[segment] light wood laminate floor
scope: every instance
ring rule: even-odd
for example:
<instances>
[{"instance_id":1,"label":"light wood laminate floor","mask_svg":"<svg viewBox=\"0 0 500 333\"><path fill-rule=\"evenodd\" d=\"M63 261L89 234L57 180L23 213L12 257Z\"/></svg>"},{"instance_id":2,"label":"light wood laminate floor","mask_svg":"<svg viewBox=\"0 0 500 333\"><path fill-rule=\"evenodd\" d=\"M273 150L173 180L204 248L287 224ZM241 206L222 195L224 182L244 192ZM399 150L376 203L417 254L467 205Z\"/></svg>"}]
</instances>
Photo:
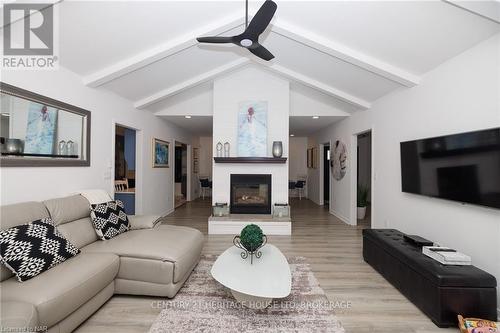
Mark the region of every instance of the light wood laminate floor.
<instances>
[{"instance_id":1,"label":"light wood laminate floor","mask_svg":"<svg viewBox=\"0 0 500 333\"><path fill-rule=\"evenodd\" d=\"M275 244L288 256L302 256L307 258L315 275L330 300L334 302L350 302L350 309L338 309L337 315L348 333L383 332L433 333L438 332L457 332L459 329L439 329L423 314L362 259L362 230L368 223L362 223L356 227L347 225L328 213L326 209L307 200L292 199L292 236L270 236L269 242ZM78 333L97 332L147 332L161 310L151 307L152 302L159 299L154 297L114 296L78 329ZM187 203L166 218L164 223L195 227L206 235L203 254L220 254L232 244L232 236L207 236L207 221L210 211L210 200L199 200Z\"/></svg>"}]
</instances>

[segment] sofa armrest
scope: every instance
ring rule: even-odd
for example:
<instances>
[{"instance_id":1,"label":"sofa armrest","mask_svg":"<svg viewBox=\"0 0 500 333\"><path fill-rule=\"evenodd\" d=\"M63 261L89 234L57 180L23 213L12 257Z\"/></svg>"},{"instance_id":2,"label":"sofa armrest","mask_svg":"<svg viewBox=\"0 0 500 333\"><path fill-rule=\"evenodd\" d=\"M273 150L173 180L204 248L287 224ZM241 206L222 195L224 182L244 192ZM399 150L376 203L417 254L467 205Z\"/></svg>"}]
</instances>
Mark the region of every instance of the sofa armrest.
<instances>
[{"instance_id":1,"label":"sofa armrest","mask_svg":"<svg viewBox=\"0 0 500 333\"><path fill-rule=\"evenodd\" d=\"M26 302L16 301L2 301L1 305L0 326L3 330L8 329L13 332L16 331L22 332L27 331L25 332L31 331L27 329L34 329L38 327L38 314L35 306L31 304Z\"/></svg>"},{"instance_id":2,"label":"sofa armrest","mask_svg":"<svg viewBox=\"0 0 500 333\"><path fill-rule=\"evenodd\" d=\"M161 220L161 216L153 215L129 215L128 217L130 224L130 230L149 229L151 229L155 227Z\"/></svg>"}]
</instances>

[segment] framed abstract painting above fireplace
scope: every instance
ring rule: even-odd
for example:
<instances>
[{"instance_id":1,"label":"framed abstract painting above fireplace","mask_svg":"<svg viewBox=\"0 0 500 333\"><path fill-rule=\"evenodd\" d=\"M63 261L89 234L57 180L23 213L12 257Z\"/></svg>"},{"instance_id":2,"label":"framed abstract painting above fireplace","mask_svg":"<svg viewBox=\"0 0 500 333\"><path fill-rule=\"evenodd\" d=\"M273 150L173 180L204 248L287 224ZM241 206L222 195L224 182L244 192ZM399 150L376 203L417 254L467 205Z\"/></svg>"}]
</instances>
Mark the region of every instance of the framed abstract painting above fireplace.
<instances>
[{"instance_id":1,"label":"framed abstract painting above fireplace","mask_svg":"<svg viewBox=\"0 0 500 333\"><path fill-rule=\"evenodd\" d=\"M268 103L265 101L245 101L239 103L238 120L238 157L263 157L267 156L267 115Z\"/></svg>"}]
</instances>

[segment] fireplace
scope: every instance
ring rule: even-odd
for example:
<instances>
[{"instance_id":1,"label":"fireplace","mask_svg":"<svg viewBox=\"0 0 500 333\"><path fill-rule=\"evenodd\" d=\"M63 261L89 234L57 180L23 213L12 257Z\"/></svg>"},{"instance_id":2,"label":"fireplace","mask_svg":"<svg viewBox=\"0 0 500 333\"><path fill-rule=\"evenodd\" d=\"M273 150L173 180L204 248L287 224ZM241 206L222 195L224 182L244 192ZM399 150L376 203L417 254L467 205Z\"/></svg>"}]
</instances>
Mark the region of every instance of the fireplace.
<instances>
[{"instance_id":1,"label":"fireplace","mask_svg":"<svg viewBox=\"0 0 500 333\"><path fill-rule=\"evenodd\" d=\"M271 175L255 174L231 174L230 201L230 212L233 214L271 214Z\"/></svg>"}]
</instances>

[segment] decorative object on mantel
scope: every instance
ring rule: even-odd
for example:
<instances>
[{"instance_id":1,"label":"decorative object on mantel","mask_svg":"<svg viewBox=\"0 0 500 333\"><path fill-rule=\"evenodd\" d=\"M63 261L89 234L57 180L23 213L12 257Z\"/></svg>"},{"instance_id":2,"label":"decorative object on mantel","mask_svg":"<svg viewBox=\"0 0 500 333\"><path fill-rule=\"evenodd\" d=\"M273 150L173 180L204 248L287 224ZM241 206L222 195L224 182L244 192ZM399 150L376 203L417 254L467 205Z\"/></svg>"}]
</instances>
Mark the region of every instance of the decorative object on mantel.
<instances>
[{"instance_id":1,"label":"decorative object on mantel","mask_svg":"<svg viewBox=\"0 0 500 333\"><path fill-rule=\"evenodd\" d=\"M152 154L153 168L168 168L169 166L169 142L165 141L155 138L153 138L152 147Z\"/></svg>"},{"instance_id":2,"label":"decorative object on mantel","mask_svg":"<svg viewBox=\"0 0 500 333\"><path fill-rule=\"evenodd\" d=\"M347 169L347 149L344 143L339 140L338 139L335 143L333 151L333 155L330 162L331 164L333 177L337 180L341 180L345 176Z\"/></svg>"},{"instance_id":3,"label":"decorative object on mantel","mask_svg":"<svg viewBox=\"0 0 500 333\"><path fill-rule=\"evenodd\" d=\"M276 217L282 218L283 217L290 217L290 207L288 204L280 203L275 203L274 205L273 212L273 216Z\"/></svg>"},{"instance_id":4,"label":"decorative object on mantel","mask_svg":"<svg viewBox=\"0 0 500 333\"><path fill-rule=\"evenodd\" d=\"M212 208L212 216L219 216L217 217L229 216L229 207L228 203L215 203L215 204Z\"/></svg>"},{"instance_id":5,"label":"decorative object on mantel","mask_svg":"<svg viewBox=\"0 0 500 333\"><path fill-rule=\"evenodd\" d=\"M222 156L223 154L223 146L221 142L218 142L216 146L217 156L218 157L224 157Z\"/></svg>"},{"instance_id":6,"label":"decorative object on mantel","mask_svg":"<svg viewBox=\"0 0 500 333\"><path fill-rule=\"evenodd\" d=\"M243 228L239 236L235 236L233 240L233 244L244 251L240 253L243 259L247 259L249 255L251 259L251 264L253 264L253 256L255 255L256 258L260 258L263 252L259 251L267 242L267 237L263 233L262 229L257 225L253 224L249 224Z\"/></svg>"},{"instance_id":7,"label":"decorative object on mantel","mask_svg":"<svg viewBox=\"0 0 500 333\"><path fill-rule=\"evenodd\" d=\"M283 152L283 148L282 143L281 141L273 141L272 151L273 155L273 157L278 158L282 157Z\"/></svg>"},{"instance_id":8,"label":"decorative object on mantel","mask_svg":"<svg viewBox=\"0 0 500 333\"><path fill-rule=\"evenodd\" d=\"M229 157L230 153L230 146L229 142L225 142L224 145L224 157Z\"/></svg>"},{"instance_id":9,"label":"decorative object on mantel","mask_svg":"<svg viewBox=\"0 0 500 333\"><path fill-rule=\"evenodd\" d=\"M251 157L256 157L267 156L267 150L268 146L267 137L267 115L268 103L265 101L246 101L244 102L240 102L238 116L238 156Z\"/></svg>"},{"instance_id":10,"label":"decorative object on mantel","mask_svg":"<svg viewBox=\"0 0 500 333\"><path fill-rule=\"evenodd\" d=\"M23 141L19 139L7 138L5 144L5 152L12 153L23 153Z\"/></svg>"},{"instance_id":11,"label":"decorative object on mantel","mask_svg":"<svg viewBox=\"0 0 500 333\"><path fill-rule=\"evenodd\" d=\"M278 164L282 164L286 163L287 159L286 157L277 158L271 157L214 157L215 164L216 163L261 163Z\"/></svg>"}]
</instances>

